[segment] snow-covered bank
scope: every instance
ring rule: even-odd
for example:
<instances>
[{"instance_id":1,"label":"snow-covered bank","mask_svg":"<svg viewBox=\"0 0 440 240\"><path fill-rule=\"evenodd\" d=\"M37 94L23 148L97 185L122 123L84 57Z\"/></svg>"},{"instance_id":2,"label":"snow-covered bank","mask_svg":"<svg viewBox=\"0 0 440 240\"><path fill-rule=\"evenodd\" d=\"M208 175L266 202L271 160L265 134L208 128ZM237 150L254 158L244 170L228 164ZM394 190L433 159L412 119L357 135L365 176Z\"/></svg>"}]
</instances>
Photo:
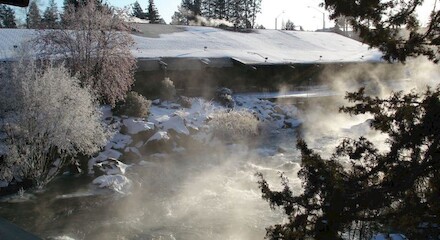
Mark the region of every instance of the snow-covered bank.
<instances>
[{"instance_id":1,"label":"snow-covered bank","mask_svg":"<svg viewBox=\"0 0 440 240\"><path fill-rule=\"evenodd\" d=\"M99 177L92 182L102 188L109 188L117 190L130 182L125 177L126 170L139 164L144 165L159 154L165 155L178 153L183 154L188 150L189 144L212 146L221 142L213 132L213 127L210 121L220 112L230 112L230 108L225 107L218 103L200 98L190 98L191 107L186 108L175 102L162 101L156 100L150 110L150 115L146 118L138 118L114 116L109 107L102 107L104 119L114 129L115 133L104 149L88 161L88 172ZM301 123L297 116L297 109L292 105L279 105L273 102L257 98L253 96L234 96L235 107L233 111L243 111L249 113L257 119L259 132L263 134L285 128L297 128Z\"/></svg>"}]
</instances>

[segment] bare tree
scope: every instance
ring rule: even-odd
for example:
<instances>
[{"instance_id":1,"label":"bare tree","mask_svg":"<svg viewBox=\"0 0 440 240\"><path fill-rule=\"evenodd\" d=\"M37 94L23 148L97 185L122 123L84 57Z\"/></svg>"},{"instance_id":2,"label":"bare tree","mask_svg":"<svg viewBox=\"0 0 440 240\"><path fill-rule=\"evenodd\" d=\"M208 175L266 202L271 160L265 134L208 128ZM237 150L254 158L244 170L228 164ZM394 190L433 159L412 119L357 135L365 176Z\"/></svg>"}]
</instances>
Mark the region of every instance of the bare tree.
<instances>
[{"instance_id":1,"label":"bare tree","mask_svg":"<svg viewBox=\"0 0 440 240\"><path fill-rule=\"evenodd\" d=\"M70 163L76 155L81 154L89 155L99 150L106 142L107 136L105 128L101 123L101 114L91 92L86 88L82 88L78 79L71 76L65 67L56 67L50 64L43 70L32 60L21 60L9 69L1 69L0 74L0 125L0 181L10 182L12 178L31 179L37 185L43 186L51 180L66 164Z\"/></svg>"},{"instance_id":2,"label":"bare tree","mask_svg":"<svg viewBox=\"0 0 440 240\"><path fill-rule=\"evenodd\" d=\"M130 51L133 41L127 30L125 23L108 7L97 7L93 1L89 1L84 4L81 4L77 7L70 5L63 15L63 24L62 29L54 31L44 31L37 39L38 44L42 47L42 53L57 57L61 56L66 59L67 66L71 71L71 75L77 75L83 87L90 87L98 96L99 100L103 103L107 103L113 105L118 101L124 99L134 81L134 70L136 62L134 57Z\"/></svg>"}]
</instances>

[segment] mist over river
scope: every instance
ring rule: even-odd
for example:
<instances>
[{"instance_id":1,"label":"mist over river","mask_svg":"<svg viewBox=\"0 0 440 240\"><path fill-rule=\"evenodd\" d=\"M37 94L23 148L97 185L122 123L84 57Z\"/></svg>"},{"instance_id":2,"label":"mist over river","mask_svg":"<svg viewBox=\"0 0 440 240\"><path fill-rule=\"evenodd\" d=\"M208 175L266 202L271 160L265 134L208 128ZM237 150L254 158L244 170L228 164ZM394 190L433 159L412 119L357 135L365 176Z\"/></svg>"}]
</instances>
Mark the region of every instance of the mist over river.
<instances>
[{"instance_id":1,"label":"mist over river","mask_svg":"<svg viewBox=\"0 0 440 240\"><path fill-rule=\"evenodd\" d=\"M255 174L261 172L273 189L281 189L279 175L282 171L289 179L294 193L301 193L301 180L296 176L300 168L300 156L295 147L297 137L304 138L311 148L324 156L329 156L340 140L347 137L354 138L366 136L375 143L382 143L386 137L369 130L368 120L370 116L348 116L337 112L342 103L345 90L357 89L357 86L344 87L337 85L328 88L342 90L324 97L316 97L311 94L301 98L290 97L274 104L297 109L296 119L302 123L294 127L267 128L257 137L248 141L236 143L217 141L213 141L206 146L196 145L183 151L174 151L168 154L157 154L142 156L142 160L128 166L125 175L130 181L129 186L119 192L92 184L94 177L84 174L79 176L63 175L57 178L40 191L28 191L2 198L0 204L0 216L43 238L56 239L188 239L264 239L266 227L283 221L285 217L280 210L271 210L268 203L262 199ZM406 80L392 83L393 89L412 89L414 85L420 86L423 80L417 72L412 73L420 81ZM376 82L372 82L371 89L382 94L388 94ZM252 110L259 111L259 105L251 105Z\"/></svg>"}]
</instances>

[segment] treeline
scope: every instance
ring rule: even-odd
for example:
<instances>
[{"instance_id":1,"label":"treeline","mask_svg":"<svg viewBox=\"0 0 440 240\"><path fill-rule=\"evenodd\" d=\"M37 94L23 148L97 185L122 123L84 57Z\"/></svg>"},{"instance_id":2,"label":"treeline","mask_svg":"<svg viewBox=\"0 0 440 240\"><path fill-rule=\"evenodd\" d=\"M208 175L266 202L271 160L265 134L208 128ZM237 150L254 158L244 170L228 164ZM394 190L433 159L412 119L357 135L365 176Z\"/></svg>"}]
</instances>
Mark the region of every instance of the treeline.
<instances>
[{"instance_id":1,"label":"treeline","mask_svg":"<svg viewBox=\"0 0 440 240\"><path fill-rule=\"evenodd\" d=\"M153 0L149 0L149 3L147 8L145 12L137 0L132 6L132 16L136 17L140 19L148 20L150 24L165 24L165 22L163 18L161 18Z\"/></svg>"},{"instance_id":2,"label":"treeline","mask_svg":"<svg viewBox=\"0 0 440 240\"><path fill-rule=\"evenodd\" d=\"M235 28L256 28L256 20L257 14L261 12L261 4L262 0L182 0L182 3L178 7L178 11L175 12L172 18L172 24L184 25L195 24L199 24L203 25L203 20L219 20L224 24L233 26Z\"/></svg>"},{"instance_id":3,"label":"treeline","mask_svg":"<svg viewBox=\"0 0 440 240\"><path fill-rule=\"evenodd\" d=\"M62 23L65 25L63 16L71 9L77 9L80 5L84 5L88 1L84 0L64 0L62 8L63 11L60 11L55 1L56 0L49 0L48 6L42 11L39 7L36 1L31 1L29 5L26 10L26 16L25 23L21 25L18 22L14 9L8 5L0 4L0 28L12 28L23 27L31 29L56 29L61 28ZM104 8L111 9L108 5L101 0L93 0L94 4L99 8Z\"/></svg>"}]
</instances>

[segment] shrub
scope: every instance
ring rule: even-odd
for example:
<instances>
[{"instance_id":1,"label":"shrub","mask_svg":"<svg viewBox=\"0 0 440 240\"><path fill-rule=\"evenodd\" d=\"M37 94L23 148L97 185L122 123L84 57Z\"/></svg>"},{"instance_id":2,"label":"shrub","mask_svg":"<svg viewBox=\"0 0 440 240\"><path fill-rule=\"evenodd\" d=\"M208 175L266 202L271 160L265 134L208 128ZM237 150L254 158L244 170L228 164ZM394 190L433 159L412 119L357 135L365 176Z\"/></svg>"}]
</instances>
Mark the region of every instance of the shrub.
<instances>
[{"instance_id":1,"label":"shrub","mask_svg":"<svg viewBox=\"0 0 440 240\"><path fill-rule=\"evenodd\" d=\"M174 84L171 80L171 79L167 77L161 82L160 91L160 98L163 100L173 100L176 94L176 90Z\"/></svg>"},{"instance_id":2,"label":"shrub","mask_svg":"<svg viewBox=\"0 0 440 240\"><path fill-rule=\"evenodd\" d=\"M128 93L126 98L124 102L121 102L117 104L114 110L115 113L119 115L125 115L133 117L146 117L149 115L151 104L152 102L141 95L135 92L132 91Z\"/></svg>"},{"instance_id":3,"label":"shrub","mask_svg":"<svg viewBox=\"0 0 440 240\"><path fill-rule=\"evenodd\" d=\"M177 100L180 105L185 108L191 108L192 104L192 102L190 98L183 96L179 96L178 100Z\"/></svg>"},{"instance_id":4,"label":"shrub","mask_svg":"<svg viewBox=\"0 0 440 240\"><path fill-rule=\"evenodd\" d=\"M212 131L213 135L223 140L230 141L235 141L244 140L258 135L258 121L256 117L250 113L246 111L234 111L223 111L215 113L209 123L209 125Z\"/></svg>"},{"instance_id":5,"label":"shrub","mask_svg":"<svg viewBox=\"0 0 440 240\"><path fill-rule=\"evenodd\" d=\"M235 102L233 98L232 97L232 90L223 87L216 90L215 95L215 100L224 106L230 108L234 108L235 104Z\"/></svg>"},{"instance_id":6,"label":"shrub","mask_svg":"<svg viewBox=\"0 0 440 240\"><path fill-rule=\"evenodd\" d=\"M91 92L87 89L81 87L78 79L71 77L67 69L50 65L44 70L37 67L36 62L21 60L13 66L13 71L0 72L0 133L0 148L2 148L3 161L0 162L0 181L10 182L14 179L30 179L41 186L48 182L67 164L73 161L73 157L79 154L90 155L97 151L106 143L107 135L104 127L101 123L101 114Z\"/></svg>"}]
</instances>

